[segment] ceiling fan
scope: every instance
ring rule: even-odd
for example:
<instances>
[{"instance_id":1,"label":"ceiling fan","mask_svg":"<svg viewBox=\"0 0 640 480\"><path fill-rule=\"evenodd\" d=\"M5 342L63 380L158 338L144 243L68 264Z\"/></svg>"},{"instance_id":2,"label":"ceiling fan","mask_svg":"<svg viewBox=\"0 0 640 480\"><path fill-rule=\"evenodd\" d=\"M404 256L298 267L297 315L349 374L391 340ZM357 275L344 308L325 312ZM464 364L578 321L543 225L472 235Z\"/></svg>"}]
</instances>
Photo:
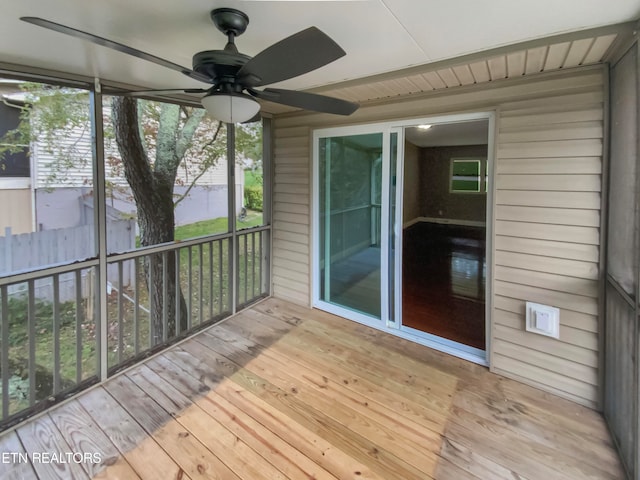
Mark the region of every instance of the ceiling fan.
<instances>
[{"instance_id":1,"label":"ceiling fan","mask_svg":"<svg viewBox=\"0 0 640 480\"><path fill-rule=\"evenodd\" d=\"M228 40L223 50L211 50L198 52L193 57L193 70L128 46L67 26L37 17L21 17L22 21L82 39L180 72L194 79L212 85L207 88L199 89L195 88L128 92L129 95L167 94L179 92L190 93L205 93L201 100L203 106L213 118L229 123L244 122L259 118L260 105L253 97L307 110L350 116L360 105L345 100L306 92L274 88L256 89L265 85L289 79L317 69L330 63L345 55L345 51L328 36L316 27L310 27L286 38L267 48L253 57L240 53L235 45L235 38L245 32L249 19L245 13L232 8L218 8L211 11L210 15L216 28L225 34Z\"/></svg>"}]
</instances>

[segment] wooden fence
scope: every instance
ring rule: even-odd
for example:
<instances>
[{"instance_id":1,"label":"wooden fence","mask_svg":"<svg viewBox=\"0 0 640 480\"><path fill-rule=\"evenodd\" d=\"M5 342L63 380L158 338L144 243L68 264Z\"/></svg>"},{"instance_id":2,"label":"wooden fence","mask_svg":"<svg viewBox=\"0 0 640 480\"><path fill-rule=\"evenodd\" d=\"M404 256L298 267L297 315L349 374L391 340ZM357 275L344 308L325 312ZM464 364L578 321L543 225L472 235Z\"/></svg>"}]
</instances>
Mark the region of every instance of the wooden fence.
<instances>
[{"instance_id":1,"label":"wooden fence","mask_svg":"<svg viewBox=\"0 0 640 480\"><path fill-rule=\"evenodd\" d=\"M10 228L5 228L5 235L0 238L0 276L37 269L58 264L67 263L96 257L95 228L92 224L76 227L46 230L12 236ZM110 252L122 252L135 248L135 220L119 220L107 222L107 237ZM60 275L60 291L58 301L65 302L76 298L75 275L72 273ZM52 276L36 281L35 286L37 299L53 301ZM123 271L123 287L130 285L133 279L133 265ZM27 283L11 286L9 293L16 295L26 291ZM118 278L118 273L115 266L110 266L108 273L109 278ZM90 281L92 276L82 275L83 281ZM90 291L87 285L83 285L83 291Z\"/></svg>"}]
</instances>

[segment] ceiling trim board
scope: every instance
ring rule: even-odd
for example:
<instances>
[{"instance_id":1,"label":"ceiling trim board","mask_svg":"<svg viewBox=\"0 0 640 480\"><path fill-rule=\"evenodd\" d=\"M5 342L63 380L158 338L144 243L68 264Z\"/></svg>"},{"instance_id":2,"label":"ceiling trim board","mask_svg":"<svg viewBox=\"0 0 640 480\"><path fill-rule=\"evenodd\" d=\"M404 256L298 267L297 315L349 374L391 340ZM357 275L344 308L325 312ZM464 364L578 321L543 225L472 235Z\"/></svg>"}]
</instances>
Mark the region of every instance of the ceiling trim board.
<instances>
[{"instance_id":1,"label":"ceiling trim board","mask_svg":"<svg viewBox=\"0 0 640 480\"><path fill-rule=\"evenodd\" d=\"M72 87L93 88L94 82L92 78L74 74L66 74L57 71L0 62L0 76L10 77L18 80L31 81L41 81L45 83L49 82L64 83Z\"/></svg>"},{"instance_id":2,"label":"ceiling trim board","mask_svg":"<svg viewBox=\"0 0 640 480\"><path fill-rule=\"evenodd\" d=\"M20 80L29 81L36 81L46 83L53 83L70 87L82 88L93 91L95 83L95 78L86 76L53 70L8 63L0 62L0 76L3 76ZM192 106L201 106L200 99L190 95L184 94L179 94L175 95L163 95L151 96L141 95L136 98L152 100L160 100ZM127 90L131 91L144 90L143 86L99 79L105 95L114 95L118 93L117 90Z\"/></svg>"},{"instance_id":3,"label":"ceiling trim board","mask_svg":"<svg viewBox=\"0 0 640 480\"><path fill-rule=\"evenodd\" d=\"M634 24L634 27L630 34L625 36L619 35L618 36L608 50L603 59L606 62L612 64L616 64L637 41L638 39L638 31L640 31L640 20Z\"/></svg>"}]
</instances>

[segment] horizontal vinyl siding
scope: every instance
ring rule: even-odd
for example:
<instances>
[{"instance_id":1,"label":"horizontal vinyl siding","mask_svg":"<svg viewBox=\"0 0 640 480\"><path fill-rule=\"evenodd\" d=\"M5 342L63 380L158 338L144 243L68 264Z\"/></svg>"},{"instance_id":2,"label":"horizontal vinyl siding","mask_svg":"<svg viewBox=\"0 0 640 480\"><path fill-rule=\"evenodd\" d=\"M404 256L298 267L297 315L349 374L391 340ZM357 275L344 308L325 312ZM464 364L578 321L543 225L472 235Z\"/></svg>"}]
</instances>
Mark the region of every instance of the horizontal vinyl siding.
<instances>
[{"instance_id":1,"label":"horizontal vinyl siding","mask_svg":"<svg viewBox=\"0 0 640 480\"><path fill-rule=\"evenodd\" d=\"M36 188L86 187L93 184L93 159L91 130L87 124L83 127L76 127L67 136L59 135L55 144L58 148L54 151L49 150L46 141L39 139L30 146L36 167ZM106 181L124 187L128 186L119 160L112 166L109 162L120 157L114 140L105 143L105 157L111 160L106 162ZM202 186L211 185L227 185L227 163L226 156L222 156L196 181L196 185ZM191 155L186 158L177 172L176 183L189 185L199 173L199 161ZM235 172L236 178L243 178L244 173L241 165L236 165ZM109 115L111 110L109 106L105 110L105 115ZM67 165L68 160L74 162L72 167ZM184 170L188 167L189 171Z\"/></svg>"},{"instance_id":2,"label":"horizontal vinyl siding","mask_svg":"<svg viewBox=\"0 0 640 480\"><path fill-rule=\"evenodd\" d=\"M597 406L599 398L599 339L598 335L600 214L602 181L603 127L603 84L595 83L592 92L566 96L561 106L553 98L541 98L534 101L512 102L500 105L495 168L496 182L494 247L495 251L492 367L497 372L506 374L593 407ZM527 333L524 328L524 306L526 300L560 307L560 340Z\"/></svg>"},{"instance_id":3,"label":"horizontal vinyl siding","mask_svg":"<svg viewBox=\"0 0 640 480\"><path fill-rule=\"evenodd\" d=\"M310 297L310 272L311 268L310 245L310 200L310 129L305 127L293 127L281 129L276 128L274 142L274 164L273 241L273 290L276 297L304 305L309 305Z\"/></svg>"},{"instance_id":4,"label":"horizontal vinyl siding","mask_svg":"<svg viewBox=\"0 0 640 480\"><path fill-rule=\"evenodd\" d=\"M598 406L600 388L599 273L604 104L603 68L596 67L493 82L484 86L467 86L363 106L351 117L311 114L284 115L275 117L274 257L274 294L280 297L308 305L310 297L310 174L311 156L310 133L311 129L469 111L497 110L493 239L494 256L490 362L492 370L592 407ZM524 327L525 301L548 304L560 308L560 340L526 332Z\"/></svg>"}]
</instances>

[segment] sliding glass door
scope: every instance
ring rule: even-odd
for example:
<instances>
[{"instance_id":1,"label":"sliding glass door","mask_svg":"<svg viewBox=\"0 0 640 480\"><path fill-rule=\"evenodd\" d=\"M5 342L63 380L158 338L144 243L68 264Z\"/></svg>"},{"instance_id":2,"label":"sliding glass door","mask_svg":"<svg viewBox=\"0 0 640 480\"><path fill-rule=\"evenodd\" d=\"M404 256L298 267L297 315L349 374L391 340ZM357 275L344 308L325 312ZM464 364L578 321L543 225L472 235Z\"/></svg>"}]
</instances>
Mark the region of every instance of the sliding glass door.
<instances>
[{"instance_id":1,"label":"sliding glass door","mask_svg":"<svg viewBox=\"0 0 640 480\"><path fill-rule=\"evenodd\" d=\"M440 224L438 214L426 216L421 213L425 208L422 199L427 188L419 180L430 175L435 167L431 164L420 165L423 150L431 146L448 146L452 140L431 124L450 126L457 123L484 123L486 130L492 131L492 114L484 113L466 114L316 130L313 136L313 305L323 310L480 363L486 360L484 351L425 329L417 328L408 321L413 311L425 318L432 314L432 310L403 310L405 293L418 291L413 287L419 283L407 281L403 273L413 269L419 281L435 279L418 261L429 253L438 257L438 265L444 263L450 284L445 284L453 297L479 296L485 284L470 284L467 279L478 267L463 255L432 252L433 248L421 236L415 251L408 247L403 255L403 220L412 225L418 222ZM469 177L469 172L451 169L451 177ZM413 167L405 180L405 164L408 158ZM484 133L490 139L484 155L489 159L492 148L490 142L491 136ZM438 301L442 300L433 290L427 292ZM476 307L484 313L486 319L486 304ZM408 215L406 219L402 211L406 202ZM481 324L477 334L481 336L485 333ZM445 177L445 189L449 193L449 183ZM445 311L445 321L453 315ZM481 169L476 177L485 178ZM427 297L420 291L421 300ZM405 182L412 189L404 189ZM480 187L477 194L485 194ZM464 157L465 165L471 161ZM434 132L441 136L434 139Z\"/></svg>"},{"instance_id":2,"label":"sliding glass door","mask_svg":"<svg viewBox=\"0 0 640 480\"><path fill-rule=\"evenodd\" d=\"M317 296L319 301L363 315L377 319L381 317L382 230L383 166L383 133L364 133L344 136L332 136L320 138L317 144L317 242Z\"/></svg>"},{"instance_id":3,"label":"sliding glass door","mask_svg":"<svg viewBox=\"0 0 640 480\"><path fill-rule=\"evenodd\" d=\"M397 244L396 207L396 171L402 135L402 129L371 126L319 131L314 136L314 252L314 305L341 316L379 327L397 327L395 291L397 274L396 249Z\"/></svg>"}]
</instances>

